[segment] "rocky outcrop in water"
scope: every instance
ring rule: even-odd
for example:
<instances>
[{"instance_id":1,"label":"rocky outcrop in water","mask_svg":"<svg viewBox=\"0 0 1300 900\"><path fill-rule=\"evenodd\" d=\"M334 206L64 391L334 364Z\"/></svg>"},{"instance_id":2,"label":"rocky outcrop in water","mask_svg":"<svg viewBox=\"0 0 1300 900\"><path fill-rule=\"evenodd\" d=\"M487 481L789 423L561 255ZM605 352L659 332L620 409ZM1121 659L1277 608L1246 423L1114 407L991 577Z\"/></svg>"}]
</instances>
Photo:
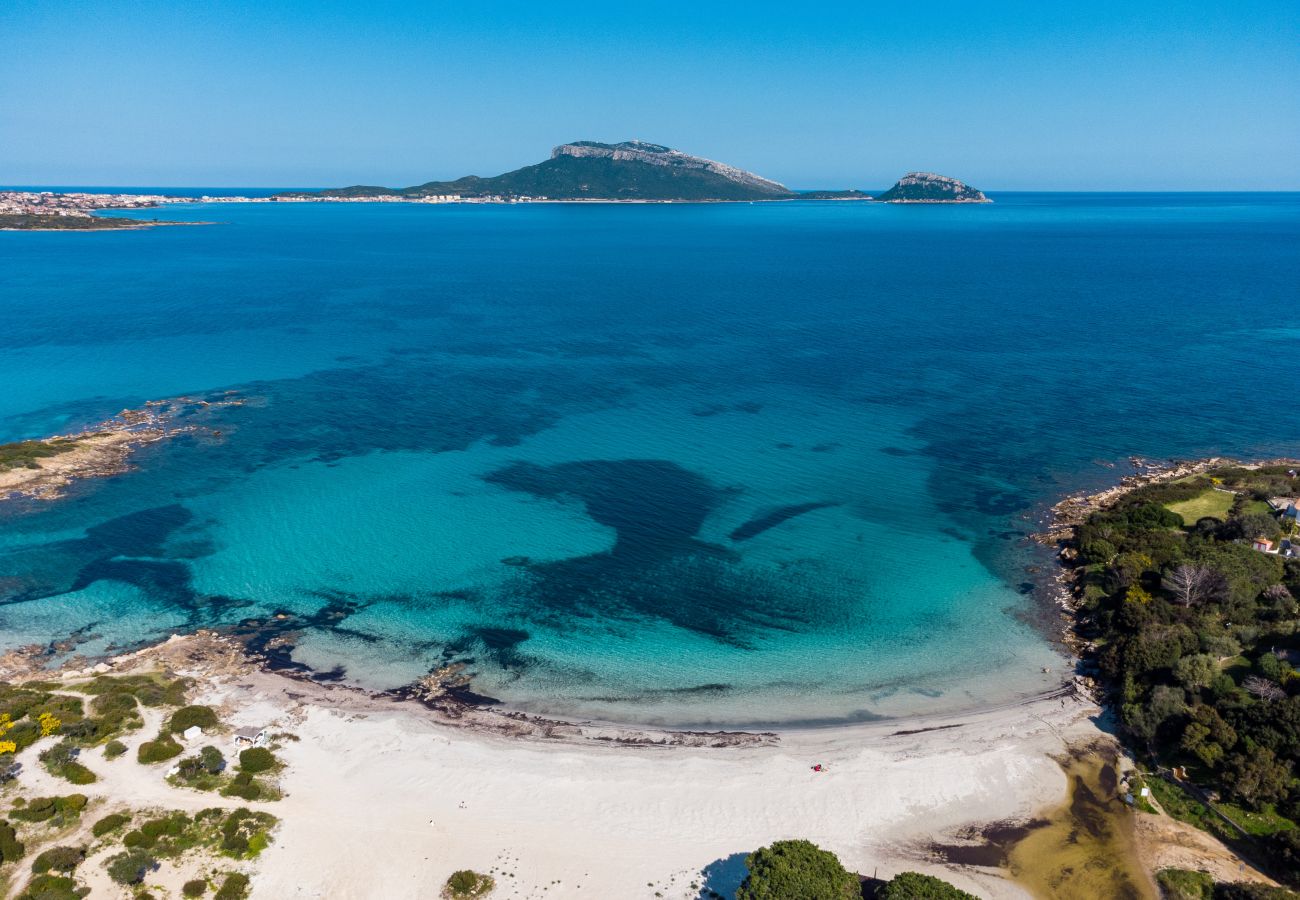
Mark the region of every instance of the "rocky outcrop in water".
<instances>
[{"instance_id":1,"label":"rocky outcrop in water","mask_svg":"<svg viewBox=\"0 0 1300 900\"><path fill-rule=\"evenodd\" d=\"M927 203L982 203L991 202L984 193L965 184L957 179L932 173L912 172L904 176L888 191L880 195L876 199L883 202L904 203L910 202Z\"/></svg>"}]
</instances>

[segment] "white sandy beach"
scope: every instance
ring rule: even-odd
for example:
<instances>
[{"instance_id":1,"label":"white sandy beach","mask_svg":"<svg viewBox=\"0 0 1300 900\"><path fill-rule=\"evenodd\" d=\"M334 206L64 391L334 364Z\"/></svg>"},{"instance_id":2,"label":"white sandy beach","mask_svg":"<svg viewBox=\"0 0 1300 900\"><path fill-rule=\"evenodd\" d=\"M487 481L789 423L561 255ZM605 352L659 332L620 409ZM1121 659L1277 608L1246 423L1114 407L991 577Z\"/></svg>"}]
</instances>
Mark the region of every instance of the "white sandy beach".
<instances>
[{"instance_id":1,"label":"white sandy beach","mask_svg":"<svg viewBox=\"0 0 1300 900\"><path fill-rule=\"evenodd\" d=\"M989 898L1029 896L993 870L960 870L929 863L924 848L929 841L969 826L1028 816L1065 799L1066 780L1051 756L1099 736L1093 704L1072 697L1045 699L1001 710L928 722L890 723L783 733L771 744L728 748L620 746L595 742L546 742L485 734L428 721L419 707L359 705L345 688L337 709L293 698L304 686L259 672L221 690L247 723L275 720L301 737L279 751L289 766L282 784L288 796L271 810L284 819L273 844L258 863L254 896L432 898L454 870L493 871L499 897L698 897L705 887L729 897L744 874L743 855L778 838L804 837L834 851L851 869L884 877L906 869L930 871ZM916 735L894 732L939 727Z\"/></svg>"},{"instance_id":2,"label":"white sandy beach","mask_svg":"<svg viewBox=\"0 0 1300 900\"><path fill-rule=\"evenodd\" d=\"M1096 723L1097 706L1071 691L972 714L762 734L656 732L611 725L559 723L507 713L425 705L263 671L234 640L203 634L171 640L91 670L68 671L70 679L163 668L196 679L194 700L215 706L225 727L268 726L278 743L283 800L248 804L280 818L272 843L257 860L233 865L251 874L254 898L434 898L457 869L469 868L495 876L497 898L672 898L731 897L745 873L744 855L777 839L805 838L835 852L852 871L885 878L906 870L930 872L989 900L1031 897L1004 869L949 866L928 850L932 842L963 843L967 829L1039 817L1067 799L1067 780L1057 759L1108 738ZM165 783L165 766L144 767L133 762L137 745L157 732L164 712L148 709L145 726L124 739L130 749L123 761L107 763L98 747L84 758L100 779L82 788L96 809L70 840L84 839L91 820L112 809L235 808L244 802ZM1147 816L1136 840L1145 865L1204 865L1226 879L1258 878L1208 836L1161 816ZM182 881L204 871L232 869L231 862L201 856L187 863L163 865L148 881L172 895ZM34 761L55 735L23 751L25 789L44 795L60 794L63 785ZM102 876L102 860L116 850L108 843L80 870L99 896L130 896ZM191 750L214 739L211 734L194 739Z\"/></svg>"}]
</instances>

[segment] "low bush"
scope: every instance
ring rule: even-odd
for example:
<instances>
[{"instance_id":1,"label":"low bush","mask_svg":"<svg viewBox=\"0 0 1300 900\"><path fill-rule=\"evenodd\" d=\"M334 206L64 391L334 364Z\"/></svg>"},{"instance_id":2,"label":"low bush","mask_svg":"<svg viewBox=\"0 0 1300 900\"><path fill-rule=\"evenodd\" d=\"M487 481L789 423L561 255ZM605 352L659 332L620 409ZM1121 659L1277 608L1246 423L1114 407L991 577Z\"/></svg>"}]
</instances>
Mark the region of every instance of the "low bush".
<instances>
[{"instance_id":1,"label":"low bush","mask_svg":"<svg viewBox=\"0 0 1300 900\"><path fill-rule=\"evenodd\" d=\"M938 878L914 872L905 872L899 874L878 889L876 894L877 900L979 900L975 896L959 889Z\"/></svg>"},{"instance_id":2,"label":"low bush","mask_svg":"<svg viewBox=\"0 0 1300 900\"><path fill-rule=\"evenodd\" d=\"M749 855L746 861L749 873L736 894L736 900L775 900L779 898L799 898L803 900L856 900L861 894L858 878L846 870L835 855L806 840L787 840L776 842Z\"/></svg>"},{"instance_id":3,"label":"low bush","mask_svg":"<svg viewBox=\"0 0 1300 900\"><path fill-rule=\"evenodd\" d=\"M1156 879L1165 900L1212 900L1214 884L1213 878L1206 872L1170 868L1161 870L1156 873Z\"/></svg>"},{"instance_id":4,"label":"low bush","mask_svg":"<svg viewBox=\"0 0 1300 900\"><path fill-rule=\"evenodd\" d=\"M249 878L241 873L230 873L225 879L223 883L214 896L215 900L242 900L247 896L249 889Z\"/></svg>"},{"instance_id":5,"label":"low bush","mask_svg":"<svg viewBox=\"0 0 1300 900\"><path fill-rule=\"evenodd\" d=\"M110 740L105 746L104 752L105 758L111 760L117 758L127 751L127 746L120 741L116 740Z\"/></svg>"},{"instance_id":6,"label":"low bush","mask_svg":"<svg viewBox=\"0 0 1300 900\"><path fill-rule=\"evenodd\" d=\"M261 786L257 782L249 780L242 783L237 781L233 782L221 791L222 796L234 797L248 801L254 801L260 799L262 792Z\"/></svg>"},{"instance_id":7,"label":"low bush","mask_svg":"<svg viewBox=\"0 0 1300 900\"><path fill-rule=\"evenodd\" d=\"M57 846L43 852L36 857L32 864L32 871L37 874L43 874L52 870L68 873L75 869L85 858L85 849L80 847Z\"/></svg>"},{"instance_id":8,"label":"low bush","mask_svg":"<svg viewBox=\"0 0 1300 900\"><path fill-rule=\"evenodd\" d=\"M89 894L89 888L80 886L71 877L59 875L42 874L34 877L29 883L25 891L18 896L18 900L79 900Z\"/></svg>"},{"instance_id":9,"label":"low bush","mask_svg":"<svg viewBox=\"0 0 1300 900\"><path fill-rule=\"evenodd\" d=\"M203 879L195 879L186 882L182 885L181 892L184 897L199 897L206 893L208 886L207 881Z\"/></svg>"},{"instance_id":10,"label":"low bush","mask_svg":"<svg viewBox=\"0 0 1300 900\"><path fill-rule=\"evenodd\" d=\"M182 747L168 737L160 737L159 740L143 742L139 747L137 757L140 764L152 764L170 759L182 753Z\"/></svg>"},{"instance_id":11,"label":"low bush","mask_svg":"<svg viewBox=\"0 0 1300 900\"><path fill-rule=\"evenodd\" d=\"M101 837L115 830L130 821L130 816L119 813L114 813L103 817L96 822L92 827L92 834L96 837Z\"/></svg>"},{"instance_id":12,"label":"low bush","mask_svg":"<svg viewBox=\"0 0 1300 900\"><path fill-rule=\"evenodd\" d=\"M223 853L238 858L251 858L261 852L269 842L266 831L276 822L275 818L266 813L254 812L246 808L240 808L231 812L221 824L220 830L222 838L220 848Z\"/></svg>"},{"instance_id":13,"label":"low bush","mask_svg":"<svg viewBox=\"0 0 1300 900\"><path fill-rule=\"evenodd\" d=\"M116 882L123 885L130 885L139 884L149 872L157 865L157 861L145 850L138 848L134 848L110 858L107 863L106 870L110 877Z\"/></svg>"},{"instance_id":14,"label":"low bush","mask_svg":"<svg viewBox=\"0 0 1300 900\"><path fill-rule=\"evenodd\" d=\"M42 797L34 798L21 808L16 808L11 811L11 816L22 821L35 822L46 822L59 827L72 823L79 819L81 810L85 807L87 800L86 796L81 794L73 794L61 797Z\"/></svg>"},{"instance_id":15,"label":"low bush","mask_svg":"<svg viewBox=\"0 0 1300 900\"><path fill-rule=\"evenodd\" d=\"M461 870L452 874L445 885L444 895L455 900L467 900L471 898L481 897L491 891L495 885L491 876L475 872L471 870Z\"/></svg>"},{"instance_id":16,"label":"low bush","mask_svg":"<svg viewBox=\"0 0 1300 900\"><path fill-rule=\"evenodd\" d=\"M278 761L269 749L262 747L256 747L242 750L239 757L239 764L241 771L255 774L273 769L278 765Z\"/></svg>"},{"instance_id":17,"label":"low bush","mask_svg":"<svg viewBox=\"0 0 1300 900\"><path fill-rule=\"evenodd\" d=\"M183 707L174 712L169 723L168 730L174 734L181 733L193 726L197 726L204 730L214 728L219 725L219 721L214 711L210 707L199 705L192 705Z\"/></svg>"},{"instance_id":18,"label":"low bush","mask_svg":"<svg viewBox=\"0 0 1300 900\"><path fill-rule=\"evenodd\" d=\"M25 854L25 847L17 838L16 829L8 822L0 818L0 864L16 862Z\"/></svg>"},{"instance_id":19,"label":"low bush","mask_svg":"<svg viewBox=\"0 0 1300 900\"><path fill-rule=\"evenodd\" d=\"M78 761L79 748L68 738L39 754L39 759L45 768L52 774L65 779L74 784L80 785L93 783L98 779L93 772Z\"/></svg>"}]
</instances>

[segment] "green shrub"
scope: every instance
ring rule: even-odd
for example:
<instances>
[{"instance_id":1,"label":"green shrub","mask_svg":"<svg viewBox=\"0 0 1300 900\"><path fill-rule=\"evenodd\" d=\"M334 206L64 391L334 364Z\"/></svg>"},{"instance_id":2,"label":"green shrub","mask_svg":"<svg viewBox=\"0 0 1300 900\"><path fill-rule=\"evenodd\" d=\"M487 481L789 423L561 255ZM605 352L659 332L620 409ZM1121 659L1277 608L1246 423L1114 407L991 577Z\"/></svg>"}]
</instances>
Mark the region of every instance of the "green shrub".
<instances>
[{"instance_id":1,"label":"green shrub","mask_svg":"<svg viewBox=\"0 0 1300 900\"><path fill-rule=\"evenodd\" d=\"M914 872L904 872L896 876L878 890L876 896L878 900L979 900L975 896L959 889L938 878Z\"/></svg>"},{"instance_id":2,"label":"green shrub","mask_svg":"<svg viewBox=\"0 0 1300 900\"><path fill-rule=\"evenodd\" d=\"M151 764L164 761L172 758L182 753L182 747L168 737L157 740L144 742L139 746L137 758L141 764Z\"/></svg>"},{"instance_id":3,"label":"green shrub","mask_svg":"<svg viewBox=\"0 0 1300 900\"><path fill-rule=\"evenodd\" d=\"M217 728L219 721L214 711L210 707L199 705L192 705L183 707L174 712L169 723L168 730L174 734L183 732L189 728L195 726L205 729Z\"/></svg>"},{"instance_id":4,"label":"green shrub","mask_svg":"<svg viewBox=\"0 0 1300 900\"><path fill-rule=\"evenodd\" d=\"M1156 879L1165 900L1211 900L1213 894L1214 880L1208 873L1181 869L1164 869L1156 872Z\"/></svg>"},{"instance_id":5,"label":"green shrub","mask_svg":"<svg viewBox=\"0 0 1300 900\"><path fill-rule=\"evenodd\" d=\"M243 900L247 895L249 888L249 878L241 873L231 873L225 879L223 883L214 896L215 900Z\"/></svg>"},{"instance_id":6,"label":"green shrub","mask_svg":"<svg viewBox=\"0 0 1300 900\"><path fill-rule=\"evenodd\" d=\"M251 858L262 851L270 843L265 831L277 821L267 813L255 812L242 807L231 812L220 824L221 842L221 852L237 858Z\"/></svg>"},{"instance_id":7,"label":"green shrub","mask_svg":"<svg viewBox=\"0 0 1300 900\"><path fill-rule=\"evenodd\" d=\"M1221 883L1215 885L1213 893L1214 900L1298 900L1300 894L1284 888L1270 886L1254 883Z\"/></svg>"},{"instance_id":8,"label":"green shrub","mask_svg":"<svg viewBox=\"0 0 1300 900\"><path fill-rule=\"evenodd\" d=\"M199 756L200 763L205 771L209 774L216 774L222 771L225 767L225 758L217 748L213 746L204 746L201 750Z\"/></svg>"},{"instance_id":9,"label":"green shrub","mask_svg":"<svg viewBox=\"0 0 1300 900\"><path fill-rule=\"evenodd\" d=\"M200 897L207 891L208 885L205 879L194 879L184 883L181 890L183 896L188 897Z\"/></svg>"},{"instance_id":10,"label":"green shrub","mask_svg":"<svg viewBox=\"0 0 1300 900\"><path fill-rule=\"evenodd\" d=\"M95 774L77 760L79 749L71 739L67 738L41 753L39 759L45 768L52 774L79 785L92 783L97 780Z\"/></svg>"},{"instance_id":11,"label":"green shrub","mask_svg":"<svg viewBox=\"0 0 1300 900\"><path fill-rule=\"evenodd\" d=\"M0 864L15 862L23 856L25 852L24 846L17 838L16 829L8 822L0 818Z\"/></svg>"},{"instance_id":12,"label":"green shrub","mask_svg":"<svg viewBox=\"0 0 1300 900\"><path fill-rule=\"evenodd\" d=\"M153 856L143 849L136 848L128 850L109 859L106 868L108 874L116 882L123 885L131 885L140 883L148 872L158 864Z\"/></svg>"},{"instance_id":13,"label":"green shrub","mask_svg":"<svg viewBox=\"0 0 1300 900\"><path fill-rule=\"evenodd\" d=\"M749 873L736 895L737 900L852 900L861 896L858 878L845 870L836 856L805 840L787 840L776 842L749 855L746 861Z\"/></svg>"},{"instance_id":14,"label":"green shrub","mask_svg":"<svg viewBox=\"0 0 1300 900\"><path fill-rule=\"evenodd\" d=\"M43 874L53 869L62 872L70 872L85 859L85 849L80 847L57 846L43 852L36 857L32 864L32 871L37 874Z\"/></svg>"},{"instance_id":15,"label":"green shrub","mask_svg":"<svg viewBox=\"0 0 1300 900\"><path fill-rule=\"evenodd\" d=\"M457 900L461 900L483 896L492 890L495 884L491 876L475 872L471 870L459 870L451 875L446 884L446 895Z\"/></svg>"},{"instance_id":16,"label":"green shrub","mask_svg":"<svg viewBox=\"0 0 1300 900\"><path fill-rule=\"evenodd\" d=\"M222 796L234 797L248 801L253 801L257 800L261 797L262 791L260 785L252 781L243 783L233 782L221 791Z\"/></svg>"},{"instance_id":17,"label":"green shrub","mask_svg":"<svg viewBox=\"0 0 1300 900\"><path fill-rule=\"evenodd\" d=\"M147 835L138 828L127 833L123 839L123 845L129 848L139 848L150 849L156 843L156 839Z\"/></svg>"},{"instance_id":18,"label":"green shrub","mask_svg":"<svg viewBox=\"0 0 1300 900\"><path fill-rule=\"evenodd\" d=\"M262 747L255 747L241 751L239 758L239 764L241 771L255 774L275 768L279 763L269 749Z\"/></svg>"},{"instance_id":19,"label":"green shrub","mask_svg":"<svg viewBox=\"0 0 1300 900\"><path fill-rule=\"evenodd\" d=\"M109 741L105 746L104 754L106 759L112 760L124 754L127 750L127 746L118 740L114 739Z\"/></svg>"},{"instance_id":20,"label":"green shrub","mask_svg":"<svg viewBox=\"0 0 1300 900\"><path fill-rule=\"evenodd\" d=\"M79 900L89 894L89 888L78 886L72 877L58 875L42 874L34 877L29 883L25 891L19 895L18 900Z\"/></svg>"},{"instance_id":21,"label":"green shrub","mask_svg":"<svg viewBox=\"0 0 1300 900\"><path fill-rule=\"evenodd\" d=\"M101 837L116 829L130 821L130 816L119 813L114 813L103 817L96 822L92 828L92 834L96 837Z\"/></svg>"},{"instance_id":22,"label":"green shrub","mask_svg":"<svg viewBox=\"0 0 1300 900\"><path fill-rule=\"evenodd\" d=\"M61 797L42 797L34 798L21 808L16 808L11 811L11 816L22 821L35 822L49 822L56 826L62 826L76 821L87 802L86 795L72 794Z\"/></svg>"}]
</instances>

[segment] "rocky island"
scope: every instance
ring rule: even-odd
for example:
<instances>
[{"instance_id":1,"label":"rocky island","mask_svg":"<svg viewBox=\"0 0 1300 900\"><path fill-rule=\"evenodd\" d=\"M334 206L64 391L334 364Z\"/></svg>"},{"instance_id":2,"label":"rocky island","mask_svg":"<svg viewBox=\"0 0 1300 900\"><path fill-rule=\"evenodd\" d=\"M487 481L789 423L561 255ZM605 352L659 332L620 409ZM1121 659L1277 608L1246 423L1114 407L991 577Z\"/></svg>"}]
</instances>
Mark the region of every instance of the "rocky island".
<instances>
[{"instance_id":1,"label":"rocky island","mask_svg":"<svg viewBox=\"0 0 1300 900\"><path fill-rule=\"evenodd\" d=\"M80 480L112 476L129 470L129 457L142 446L199 430L197 414L240 404L244 401L229 392L213 400L185 397L149 402L140 408L123 410L112 418L72 434L0 444L0 502L21 497L36 500L51 500L61 498L71 484Z\"/></svg>"},{"instance_id":2,"label":"rocky island","mask_svg":"<svg viewBox=\"0 0 1300 900\"><path fill-rule=\"evenodd\" d=\"M890 189L876 198L878 201L894 203L986 203L991 202L984 193L953 178L932 173L912 172L904 176Z\"/></svg>"},{"instance_id":3,"label":"rocky island","mask_svg":"<svg viewBox=\"0 0 1300 900\"><path fill-rule=\"evenodd\" d=\"M411 200L586 200L659 202L680 201L745 201L802 199L871 199L860 191L817 191L807 195L743 169L660 145L637 140L611 144L584 140L555 146L548 160L492 177L467 176L451 181L435 181L399 189L362 185L315 192L292 192L276 195L281 199L312 199L399 198Z\"/></svg>"}]
</instances>

